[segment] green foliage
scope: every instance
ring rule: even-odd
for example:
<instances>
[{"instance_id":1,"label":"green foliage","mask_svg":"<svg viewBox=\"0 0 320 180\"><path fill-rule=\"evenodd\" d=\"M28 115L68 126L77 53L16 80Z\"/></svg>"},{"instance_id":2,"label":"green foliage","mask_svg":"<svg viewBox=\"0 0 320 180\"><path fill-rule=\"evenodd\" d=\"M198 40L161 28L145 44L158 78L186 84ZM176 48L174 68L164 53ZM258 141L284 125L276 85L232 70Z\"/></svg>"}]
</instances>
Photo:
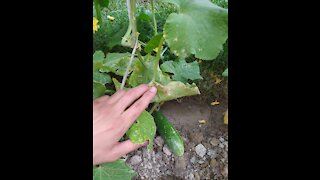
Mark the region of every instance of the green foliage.
<instances>
[{"instance_id":1,"label":"green foliage","mask_svg":"<svg viewBox=\"0 0 320 180\"><path fill-rule=\"evenodd\" d=\"M138 144L142 144L146 142L147 139L149 142L148 146L148 150L152 150L153 148L153 140L155 136L156 132L156 127L153 116L146 111L143 111L136 121L125 134L129 137L132 142Z\"/></svg>"},{"instance_id":2,"label":"green foliage","mask_svg":"<svg viewBox=\"0 0 320 180\"><path fill-rule=\"evenodd\" d=\"M187 79L193 80L202 79L199 68L198 62L194 61L190 63L188 63L183 59L182 59L177 62L175 61L168 61L164 62L161 66L161 70L165 72L173 73L174 74L172 78L174 80L183 82L187 82L189 80Z\"/></svg>"},{"instance_id":3,"label":"green foliage","mask_svg":"<svg viewBox=\"0 0 320 180\"><path fill-rule=\"evenodd\" d=\"M135 171L133 171L131 167L127 166L125 163L125 161L120 159L120 160L115 161L110 163L106 163L99 166L93 166L93 180L130 180L135 176L137 175Z\"/></svg>"},{"instance_id":4,"label":"green foliage","mask_svg":"<svg viewBox=\"0 0 320 180\"><path fill-rule=\"evenodd\" d=\"M222 49L223 45L227 39L228 33L228 12L227 10L213 4L207 0L168 0L168 1L178 5L179 13L172 13L168 18L164 27L164 36L170 48L174 54L182 58L186 58L192 54L197 58L205 60L211 60L217 57Z\"/></svg>"},{"instance_id":5,"label":"green foliage","mask_svg":"<svg viewBox=\"0 0 320 180\"><path fill-rule=\"evenodd\" d=\"M93 56L93 100L105 94L111 94L120 89L121 84L118 80L128 75L128 79L125 83L125 91L141 84L146 84L157 87L157 93L152 102L155 108L158 103L187 96L198 95L200 91L196 83L202 87L206 80L215 78L228 75L227 63L228 55L228 0L174 0L156 1L154 14L151 10L150 1L137 1L137 10L134 1L130 1L131 7L130 19L137 19L129 24L128 13L125 0L107 2L103 0L95 0L100 7L94 7L94 16L101 16L102 21L98 21L100 28L93 35L93 47L95 52ZM145 110L125 134L134 143L140 144L149 141L148 149L152 151L153 141L157 128L152 116ZM107 163L98 167L94 167L94 179L131 179L135 173L121 161L112 163ZM139 45L128 73L126 71L131 56L132 44L135 34L135 27L139 35ZM212 61L201 61L203 60L214 60Z\"/></svg>"}]
</instances>

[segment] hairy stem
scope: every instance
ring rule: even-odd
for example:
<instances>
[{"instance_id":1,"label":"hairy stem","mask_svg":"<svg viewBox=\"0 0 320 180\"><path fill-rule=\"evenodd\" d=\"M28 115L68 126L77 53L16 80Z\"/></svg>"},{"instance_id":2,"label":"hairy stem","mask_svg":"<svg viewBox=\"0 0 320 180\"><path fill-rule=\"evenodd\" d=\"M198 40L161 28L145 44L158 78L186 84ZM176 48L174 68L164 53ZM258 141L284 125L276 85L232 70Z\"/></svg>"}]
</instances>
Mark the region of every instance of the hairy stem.
<instances>
[{"instance_id":1,"label":"hairy stem","mask_svg":"<svg viewBox=\"0 0 320 180\"><path fill-rule=\"evenodd\" d=\"M134 38L130 41L134 43L130 45L133 47L133 51L132 51L130 60L126 69L126 71L123 77L120 89L122 90L123 89L127 79L131 66L133 59L135 55L136 50L138 46L138 35L136 21L135 12L136 14L136 0L127 0L127 5L129 20L129 26L132 30L131 38ZM133 40L135 41L132 41Z\"/></svg>"},{"instance_id":2,"label":"hairy stem","mask_svg":"<svg viewBox=\"0 0 320 180\"><path fill-rule=\"evenodd\" d=\"M160 56L161 56L162 47L164 40L164 38L162 37L159 44L157 53L156 58L156 62L153 69L154 73L153 79L152 80L154 81L156 77L156 73L154 72L156 72L159 65Z\"/></svg>"},{"instance_id":3,"label":"hairy stem","mask_svg":"<svg viewBox=\"0 0 320 180\"><path fill-rule=\"evenodd\" d=\"M151 115L153 113L155 109L159 106L160 103L158 102L156 103L154 103L154 104L149 112Z\"/></svg>"},{"instance_id":4,"label":"hairy stem","mask_svg":"<svg viewBox=\"0 0 320 180\"><path fill-rule=\"evenodd\" d=\"M138 46L138 38L136 38L135 46L134 46L131 56L130 60L126 69L125 75L123 77L120 89L122 90L123 89L127 78L130 70L131 66L135 53L136 50Z\"/></svg>"},{"instance_id":5,"label":"hairy stem","mask_svg":"<svg viewBox=\"0 0 320 180\"><path fill-rule=\"evenodd\" d=\"M152 10L153 21L154 25L153 24L154 28L154 35L157 35L157 25L155 15L154 8L155 10L154 5L154 0L151 0L151 4Z\"/></svg>"}]
</instances>

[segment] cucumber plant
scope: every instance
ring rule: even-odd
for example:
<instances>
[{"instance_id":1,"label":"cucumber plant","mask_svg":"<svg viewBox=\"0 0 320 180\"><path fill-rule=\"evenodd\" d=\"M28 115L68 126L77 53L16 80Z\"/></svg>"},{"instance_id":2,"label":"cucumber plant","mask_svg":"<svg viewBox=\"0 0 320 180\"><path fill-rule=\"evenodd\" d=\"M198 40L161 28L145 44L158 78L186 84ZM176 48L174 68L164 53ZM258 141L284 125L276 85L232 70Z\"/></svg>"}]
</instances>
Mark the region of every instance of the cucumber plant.
<instances>
[{"instance_id":1,"label":"cucumber plant","mask_svg":"<svg viewBox=\"0 0 320 180\"><path fill-rule=\"evenodd\" d=\"M126 32L122 38L121 43L122 46L132 49L132 51L123 53L117 52L109 52L105 54L101 51L96 51L93 55L93 100L106 94L111 94L115 91L109 87L113 82L115 90L132 88L142 84L146 84L157 87L157 93L152 101L153 106L149 112L145 110L127 132L126 137L130 139L133 143L143 143L147 140L149 141L148 150L152 151L153 143L153 139L156 133L157 127L159 134L163 137L169 148L174 154L179 156L183 155L183 142L178 132L161 112L152 112L165 102L186 96L191 96L200 94L198 87L191 81L202 79L200 73L198 61L189 62L185 61L188 57L193 56L197 59L202 60L213 60L217 57L228 37L228 10L218 6L207 0L164 0L165 2L173 4L177 7L177 12L170 14L162 28L163 32L158 32L157 22L155 16L155 1L151 0L151 19L154 32L154 36L147 42L140 41L137 25L136 0L126 0L129 23ZM161 61L165 52L171 54L177 58L165 62ZM94 166L94 172L99 172L103 171L103 164L98 171ZM98 174L94 174L94 179L98 179ZM133 176L127 176L122 179L129 179ZM171 133L163 133L169 129ZM117 80L121 78L121 83ZM175 141L170 141L170 139L175 139ZM118 165L124 162L119 162Z\"/></svg>"}]
</instances>

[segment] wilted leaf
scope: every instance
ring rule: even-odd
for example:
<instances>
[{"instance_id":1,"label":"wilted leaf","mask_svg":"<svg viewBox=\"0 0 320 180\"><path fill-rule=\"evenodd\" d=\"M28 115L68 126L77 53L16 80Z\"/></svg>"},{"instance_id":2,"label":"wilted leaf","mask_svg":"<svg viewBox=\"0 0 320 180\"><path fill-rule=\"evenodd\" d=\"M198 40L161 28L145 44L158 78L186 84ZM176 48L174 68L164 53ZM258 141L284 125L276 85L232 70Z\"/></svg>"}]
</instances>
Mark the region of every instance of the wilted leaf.
<instances>
[{"instance_id":1,"label":"wilted leaf","mask_svg":"<svg viewBox=\"0 0 320 180\"><path fill-rule=\"evenodd\" d=\"M219 105L221 103L217 101L215 101L210 104L212 105Z\"/></svg>"},{"instance_id":2,"label":"wilted leaf","mask_svg":"<svg viewBox=\"0 0 320 180\"><path fill-rule=\"evenodd\" d=\"M224 115L224 123L228 125L228 110L227 110Z\"/></svg>"},{"instance_id":3,"label":"wilted leaf","mask_svg":"<svg viewBox=\"0 0 320 180\"><path fill-rule=\"evenodd\" d=\"M199 65L196 61L189 63L188 63L183 59L182 59L177 62L175 61L167 61L163 63L160 67L162 71L172 73L175 75L171 78L174 80L183 82L187 82L189 78L191 80L203 79L200 74Z\"/></svg>"},{"instance_id":4,"label":"wilted leaf","mask_svg":"<svg viewBox=\"0 0 320 180\"><path fill-rule=\"evenodd\" d=\"M93 180L130 180L135 176L137 175L135 171L130 167L126 165L124 160L121 159L113 162L103 164L97 167L98 166L93 166Z\"/></svg>"},{"instance_id":5,"label":"wilted leaf","mask_svg":"<svg viewBox=\"0 0 320 180\"><path fill-rule=\"evenodd\" d=\"M133 71L129 79L129 84L134 87L135 87L141 84L148 84L157 88L157 93L153 101L154 102L169 101L180 97L189 96L200 94L198 87L194 84L185 84L179 81L172 81L169 75L165 73L160 70L159 65L156 66L156 71L152 70L156 62L154 56L149 55L143 57L143 62L137 61L136 65L133 67ZM155 80L152 82L154 76Z\"/></svg>"},{"instance_id":6,"label":"wilted leaf","mask_svg":"<svg viewBox=\"0 0 320 180\"><path fill-rule=\"evenodd\" d=\"M200 94L200 92L198 88L194 83L190 85L190 84L187 83L185 84L179 81L172 81L167 84L168 85L163 85L159 83L155 82L150 82L149 85L151 86L155 86L157 89L157 93L155 97L153 98L152 102L158 102L167 101L175 99L186 96L190 96Z\"/></svg>"},{"instance_id":7,"label":"wilted leaf","mask_svg":"<svg viewBox=\"0 0 320 180\"><path fill-rule=\"evenodd\" d=\"M219 53L223 48L223 44L226 42L228 35L228 10L215 5L207 0L166 0L177 5L179 13L173 13L169 15L164 26L164 37L172 52L176 55L184 58L192 54L197 58L205 60L211 60L217 57Z\"/></svg>"}]
</instances>

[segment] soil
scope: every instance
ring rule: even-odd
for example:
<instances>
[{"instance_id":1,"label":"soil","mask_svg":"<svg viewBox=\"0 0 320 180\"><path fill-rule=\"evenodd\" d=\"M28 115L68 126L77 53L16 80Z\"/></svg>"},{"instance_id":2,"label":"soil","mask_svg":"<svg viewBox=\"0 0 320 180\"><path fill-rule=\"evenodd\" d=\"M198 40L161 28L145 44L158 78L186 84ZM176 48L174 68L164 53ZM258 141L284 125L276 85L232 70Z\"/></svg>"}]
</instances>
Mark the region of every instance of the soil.
<instances>
[{"instance_id":1,"label":"soil","mask_svg":"<svg viewBox=\"0 0 320 180\"><path fill-rule=\"evenodd\" d=\"M136 171L138 175L135 180L145 179L168 180L180 179L193 180L218 179L228 179L228 127L223 122L223 117L228 106L227 100L221 100L219 105L210 106L210 102L202 100L200 96L194 96L192 97L186 97L181 100L166 102L160 109L169 119L180 133L184 141L185 147L185 152L182 157L178 157L172 154L168 149L160 136L156 135L153 151L148 152L146 148L142 148L129 154L126 158L127 163ZM205 123L199 123L199 120L205 120Z\"/></svg>"}]
</instances>

